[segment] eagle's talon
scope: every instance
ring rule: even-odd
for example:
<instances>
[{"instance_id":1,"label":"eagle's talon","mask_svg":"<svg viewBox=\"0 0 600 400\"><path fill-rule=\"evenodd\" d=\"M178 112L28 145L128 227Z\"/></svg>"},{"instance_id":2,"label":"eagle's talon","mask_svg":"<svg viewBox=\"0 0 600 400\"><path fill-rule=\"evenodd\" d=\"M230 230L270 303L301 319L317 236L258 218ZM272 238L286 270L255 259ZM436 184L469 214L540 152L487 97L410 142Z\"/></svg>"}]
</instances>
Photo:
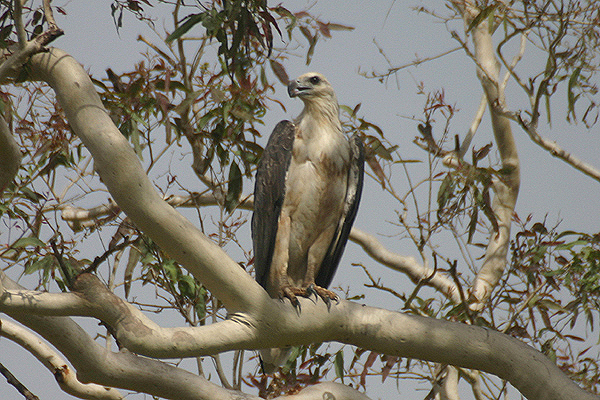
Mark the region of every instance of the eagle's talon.
<instances>
[{"instance_id":1,"label":"eagle's talon","mask_svg":"<svg viewBox=\"0 0 600 400\"><path fill-rule=\"evenodd\" d=\"M315 286L312 282L308 287L305 288L306 294L305 298L306 297L309 298L310 296L314 294L315 296L315 300L318 300L319 296L318 292L315 290Z\"/></svg>"}]
</instances>

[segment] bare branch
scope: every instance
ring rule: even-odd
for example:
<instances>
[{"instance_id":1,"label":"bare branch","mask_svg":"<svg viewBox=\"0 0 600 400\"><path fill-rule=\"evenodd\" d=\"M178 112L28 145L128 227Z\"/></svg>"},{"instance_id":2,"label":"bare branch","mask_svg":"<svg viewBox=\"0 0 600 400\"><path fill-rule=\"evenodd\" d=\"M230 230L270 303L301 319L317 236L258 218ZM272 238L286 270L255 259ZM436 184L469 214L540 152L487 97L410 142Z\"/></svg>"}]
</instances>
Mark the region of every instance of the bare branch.
<instances>
[{"instance_id":1,"label":"bare branch","mask_svg":"<svg viewBox=\"0 0 600 400\"><path fill-rule=\"evenodd\" d=\"M405 257L390 251L383 246L376 238L357 228L353 228L350 235L350 240L359 245L365 250L365 252L375 260L392 269L406 274L415 284L426 280L426 285L435 288L456 303L460 303L460 297L457 286L450 280L438 272L434 273L431 269L420 264L412 257Z\"/></svg>"},{"instance_id":2,"label":"bare branch","mask_svg":"<svg viewBox=\"0 0 600 400\"><path fill-rule=\"evenodd\" d=\"M44 16L47 22L50 29L56 29L57 25L53 15L53 12L51 6L51 0L43 0L43 2Z\"/></svg>"},{"instance_id":3,"label":"bare branch","mask_svg":"<svg viewBox=\"0 0 600 400\"><path fill-rule=\"evenodd\" d=\"M534 125L525 121L518 115L518 121L532 141L547 151L553 156L563 161L577 170L590 177L595 180L600 182L600 170L593 166L581 160L565 150L555 142L545 138L540 135Z\"/></svg>"},{"instance_id":4,"label":"bare branch","mask_svg":"<svg viewBox=\"0 0 600 400\"><path fill-rule=\"evenodd\" d=\"M76 375L67 365L66 361L49 346L32 333L25 329L5 319L0 319L0 335L9 339L18 344L37 358L54 376L63 391L77 397L85 399L108 400L114 400L123 399L123 397L117 390L93 384L83 384L77 379Z\"/></svg>"},{"instance_id":5,"label":"bare branch","mask_svg":"<svg viewBox=\"0 0 600 400\"><path fill-rule=\"evenodd\" d=\"M22 13L23 0L13 0L13 8L15 27L17 34L19 49L23 49L26 46L27 40L25 29L23 24Z\"/></svg>"},{"instance_id":6,"label":"bare branch","mask_svg":"<svg viewBox=\"0 0 600 400\"><path fill-rule=\"evenodd\" d=\"M462 160L466 154L474 136L478 128L481 123L487 104L487 99L485 94L483 94L478 108L476 114L466 135L460 146L459 156Z\"/></svg>"},{"instance_id":7,"label":"bare branch","mask_svg":"<svg viewBox=\"0 0 600 400\"><path fill-rule=\"evenodd\" d=\"M14 376L1 362L0 365L0 372L5 378L8 384L12 385L18 392L24 396L26 400L39 400L39 397L35 395ZM0 319L0 329L1 327L1 321Z\"/></svg>"},{"instance_id":8,"label":"bare branch","mask_svg":"<svg viewBox=\"0 0 600 400\"><path fill-rule=\"evenodd\" d=\"M506 258L510 242L510 232L512 221L512 216L518 195L520 182L520 171L519 160L509 118L498 111L498 106L503 107L505 103L504 93L499 83L499 62L496 58L488 19L485 19L472 29L474 48L474 59L478 67L477 72L489 104L493 132L500 155L503 174L502 179L494 178L493 185L495 195L492 203L492 207L498 221L498 231L490 231L490 240L488 244L482 266L473 284L471 295L473 301L472 308L476 310L480 309L502 277L506 264ZM467 27L474 20L480 11L469 3L466 2L460 6Z\"/></svg>"}]
</instances>

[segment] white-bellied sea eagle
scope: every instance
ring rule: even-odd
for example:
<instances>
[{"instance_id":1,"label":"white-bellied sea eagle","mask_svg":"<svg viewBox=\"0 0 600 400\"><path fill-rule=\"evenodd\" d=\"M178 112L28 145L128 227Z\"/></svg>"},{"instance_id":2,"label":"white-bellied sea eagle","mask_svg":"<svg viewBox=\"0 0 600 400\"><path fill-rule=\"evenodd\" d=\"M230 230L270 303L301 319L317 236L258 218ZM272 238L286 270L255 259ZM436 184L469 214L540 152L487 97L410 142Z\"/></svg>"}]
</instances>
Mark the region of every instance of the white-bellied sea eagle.
<instances>
[{"instance_id":1,"label":"white-bellied sea eagle","mask_svg":"<svg viewBox=\"0 0 600 400\"><path fill-rule=\"evenodd\" d=\"M349 138L343 133L339 115L339 108L335 93L325 77L317 73L306 73L290 83L287 90L290 97L299 97L304 103L304 111L292 122L285 120L277 124L267 143L257 169L254 196L254 213L252 219L252 233L256 279L273 298L289 298L294 306L299 307L297 296L317 295L328 304L337 296L328 289L341 258L356 214L362 191L364 168L364 151L361 138L356 134Z\"/></svg>"}]
</instances>

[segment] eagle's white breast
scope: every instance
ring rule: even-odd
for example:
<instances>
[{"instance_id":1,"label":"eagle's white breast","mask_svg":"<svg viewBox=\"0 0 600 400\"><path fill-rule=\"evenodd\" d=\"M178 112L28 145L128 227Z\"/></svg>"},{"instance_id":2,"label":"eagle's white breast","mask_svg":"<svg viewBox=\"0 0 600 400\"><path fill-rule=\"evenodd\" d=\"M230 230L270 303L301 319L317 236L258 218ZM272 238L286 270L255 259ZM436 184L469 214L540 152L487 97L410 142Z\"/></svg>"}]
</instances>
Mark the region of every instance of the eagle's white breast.
<instances>
[{"instance_id":1,"label":"eagle's white breast","mask_svg":"<svg viewBox=\"0 0 600 400\"><path fill-rule=\"evenodd\" d=\"M305 114L297 123L292 157L286 182L286 194L282 211L291 216L291 227L289 249L288 276L296 286L301 284L306 272L308 248L316 244L327 245L331 242L341 216L347 189L347 179L350 156L350 145L339 127L323 121L317 121ZM327 248L323 248L319 253L325 254Z\"/></svg>"}]
</instances>

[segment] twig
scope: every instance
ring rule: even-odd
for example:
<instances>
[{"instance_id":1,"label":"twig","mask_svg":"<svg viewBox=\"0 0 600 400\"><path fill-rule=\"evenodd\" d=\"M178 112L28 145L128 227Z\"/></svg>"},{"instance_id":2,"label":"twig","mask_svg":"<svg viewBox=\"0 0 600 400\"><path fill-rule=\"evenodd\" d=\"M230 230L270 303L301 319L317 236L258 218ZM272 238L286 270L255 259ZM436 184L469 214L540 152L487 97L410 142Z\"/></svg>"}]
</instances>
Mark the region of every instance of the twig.
<instances>
[{"instance_id":1,"label":"twig","mask_svg":"<svg viewBox=\"0 0 600 400\"><path fill-rule=\"evenodd\" d=\"M127 237L125 237L123 242L116 245L104 252L101 256L97 256L89 266L83 269L81 273L91 273L95 272L99 265L107 259L110 255L123 249L130 245L133 242Z\"/></svg>"},{"instance_id":2,"label":"twig","mask_svg":"<svg viewBox=\"0 0 600 400\"><path fill-rule=\"evenodd\" d=\"M553 156L567 163L577 170L597 181L600 182L600 170L574 156L570 153L566 151L555 142L554 142L542 137L537 131L533 122L528 122L523 119L519 113L517 119L518 122L528 135L533 142L549 152Z\"/></svg>"},{"instance_id":3,"label":"twig","mask_svg":"<svg viewBox=\"0 0 600 400\"><path fill-rule=\"evenodd\" d=\"M27 43L27 39L25 29L23 24L22 15L22 0L13 0L13 19L15 24L15 28L17 32L17 34L19 49L23 49Z\"/></svg>"},{"instance_id":4,"label":"twig","mask_svg":"<svg viewBox=\"0 0 600 400\"><path fill-rule=\"evenodd\" d=\"M437 273L438 269L437 258L434 252L433 256L434 264L434 268L429 276L419 281L415 287L415 288L411 294L405 302L404 309L410 309L410 304L416 297L421 288L429 283L434 277Z\"/></svg>"},{"instance_id":5,"label":"twig","mask_svg":"<svg viewBox=\"0 0 600 400\"><path fill-rule=\"evenodd\" d=\"M472 325L476 324L475 323L474 318L472 314L466 299L464 293L462 286L457 274L457 262L455 259L452 263L448 261L450 274L455 284L459 288L459 292L461 300L461 304L468 318Z\"/></svg>"},{"instance_id":6,"label":"twig","mask_svg":"<svg viewBox=\"0 0 600 400\"><path fill-rule=\"evenodd\" d=\"M51 0L43 0L44 15L49 27L49 29L58 29L57 25L55 21L50 3L51 3Z\"/></svg>"},{"instance_id":7,"label":"twig","mask_svg":"<svg viewBox=\"0 0 600 400\"><path fill-rule=\"evenodd\" d=\"M27 400L39 400L39 398L28 390L5 366L0 362L0 372L6 379L8 383L16 388L18 392L22 394ZM18 2L21 0L16 0L14 1Z\"/></svg>"}]
</instances>

